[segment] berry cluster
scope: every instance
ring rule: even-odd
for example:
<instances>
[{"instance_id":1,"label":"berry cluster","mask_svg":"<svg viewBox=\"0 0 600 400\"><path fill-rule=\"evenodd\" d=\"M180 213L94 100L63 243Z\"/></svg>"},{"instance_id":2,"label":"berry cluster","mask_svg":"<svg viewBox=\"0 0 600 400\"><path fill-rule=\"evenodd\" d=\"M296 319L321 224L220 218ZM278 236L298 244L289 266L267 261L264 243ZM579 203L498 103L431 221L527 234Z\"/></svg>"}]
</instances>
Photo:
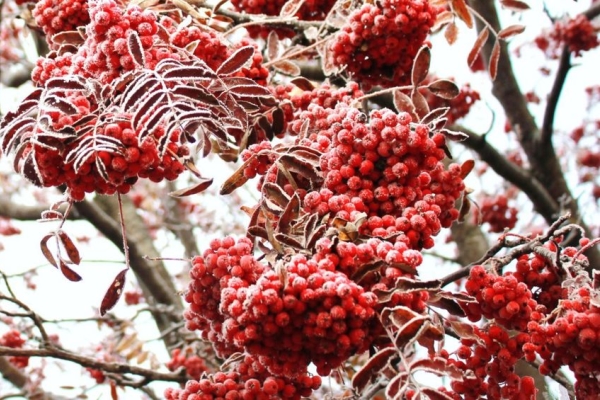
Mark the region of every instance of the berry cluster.
<instances>
[{"instance_id":1,"label":"berry cluster","mask_svg":"<svg viewBox=\"0 0 600 400\"><path fill-rule=\"evenodd\" d=\"M90 21L90 16L88 12L88 4L87 0L39 0L32 11L32 14L38 27L42 29L45 34L50 38L55 34L61 32L74 30L78 27L87 25Z\"/></svg>"},{"instance_id":2,"label":"berry cluster","mask_svg":"<svg viewBox=\"0 0 600 400\"><path fill-rule=\"evenodd\" d=\"M480 399L486 396L490 399L531 400L536 398L536 387L532 377L521 377L515 373L514 367L516 363L523 355L522 346L529 341L529 335L525 333L520 333L515 336L510 337L507 331L498 325L492 324L483 329L475 328L473 338L461 338L461 344L454 354L457 359L450 358L444 350L441 355L448 359L448 363L465 372L462 381L451 381L452 397L456 399L473 400Z\"/></svg>"},{"instance_id":3,"label":"berry cluster","mask_svg":"<svg viewBox=\"0 0 600 400\"><path fill-rule=\"evenodd\" d=\"M21 335L19 331L13 329L3 334L0 338L0 346L3 346L11 348L20 349L22 348L26 341ZM8 358L8 359L11 364L18 368L24 368L28 366L29 360L29 356L12 356Z\"/></svg>"},{"instance_id":4,"label":"berry cluster","mask_svg":"<svg viewBox=\"0 0 600 400\"><path fill-rule=\"evenodd\" d=\"M538 254L532 254L530 255L524 255L518 258L516 265L516 270L512 275L520 282L524 282L532 293L534 298L538 305L544 306L548 310L552 310L556 308L560 300L567 298L567 290L561 286L560 281L555 268L552 268L551 263ZM553 244L548 244L544 246L550 250L555 252L557 247Z\"/></svg>"},{"instance_id":5,"label":"berry cluster","mask_svg":"<svg viewBox=\"0 0 600 400\"><path fill-rule=\"evenodd\" d=\"M580 56L582 52L590 50L598 46L600 43L597 32L592 24L585 15L578 15L577 17L564 21L557 21L549 34L546 33L539 36L535 39L535 44L551 58L556 59L560 57L560 47L564 45L568 46L571 53L576 56Z\"/></svg>"},{"instance_id":6,"label":"berry cluster","mask_svg":"<svg viewBox=\"0 0 600 400\"><path fill-rule=\"evenodd\" d=\"M436 235L442 227L448 227L459 215L453 204L464 189L459 166L453 163L447 171L441 161L446 156L443 147L446 141L442 134L432 133L427 125L414 124L407 113L397 114L387 109L371 111L370 118L356 110L342 103L334 109L324 109L316 105L310 105L307 111L300 113L300 118L290 125L292 131L299 130L301 120L308 120L312 129L310 136L298 142L322 152L320 165L324 180L323 188L318 191L309 192L304 199L304 206L307 212L318 212L320 216L327 213L352 222L363 212L370 217L361 227L361 233L385 237L402 231L410 240L411 247L416 249L429 248L433 245L432 236Z\"/></svg>"},{"instance_id":7,"label":"berry cluster","mask_svg":"<svg viewBox=\"0 0 600 400\"><path fill-rule=\"evenodd\" d=\"M138 178L148 178L157 183L164 179L173 180L185 170L179 158L188 155L188 147L179 144L179 135L175 131L170 138L167 152L160 157L157 141L165 133L163 127L157 128L153 137L147 137L142 144L138 143L138 134L132 129L130 120L123 119L97 127L95 133L89 132L77 141L69 143L63 151L32 143L30 150L34 152L42 185L47 187L67 185L71 199L81 201L87 193L95 192L101 194L127 193ZM87 137L92 135L99 137L105 136L114 142L119 143L119 149L115 151L98 151L91 153L83 163L69 155L76 153L79 143ZM69 124L63 119L59 119L54 128L59 130L60 124ZM79 99L86 101L80 94Z\"/></svg>"},{"instance_id":8,"label":"berry cluster","mask_svg":"<svg viewBox=\"0 0 600 400\"><path fill-rule=\"evenodd\" d=\"M234 350L243 350L256 357L272 375L294 378L306 372L306 368L311 362L315 364L320 374L326 375L357 351L364 351L368 345L370 328L374 321L376 300L372 293L367 293L344 274L336 271L333 264L327 268L316 260L298 254L280 267L285 271L284 279L274 270L256 261L251 254L252 247L248 239L240 239L236 244L231 237L220 241L213 241L210 249L201 257L195 258L191 275L193 280L185 300L191 303L191 310L185 314L189 328L203 330L202 335L218 345L214 346L218 355L228 355Z\"/></svg>"},{"instance_id":9,"label":"berry cluster","mask_svg":"<svg viewBox=\"0 0 600 400\"><path fill-rule=\"evenodd\" d=\"M373 4L366 2L359 8L352 12L343 28L337 33L330 46L331 56L333 64L346 70L351 77L366 87L377 85L388 87L410 84L410 73L413 61L434 23L438 11L426 1L418 0L382 0Z\"/></svg>"},{"instance_id":10,"label":"berry cluster","mask_svg":"<svg viewBox=\"0 0 600 400\"><path fill-rule=\"evenodd\" d=\"M477 301L465 304L465 310L471 321L480 321L482 315L489 319L494 319L499 324L509 329L525 330L532 313L537 307L537 302L532 298L532 294L526 284L518 281L516 277L509 273L499 276L487 272L484 267L479 265L472 268L465 287L469 295L474 296Z\"/></svg>"},{"instance_id":11,"label":"berry cluster","mask_svg":"<svg viewBox=\"0 0 600 400\"><path fill-rule=\"evenodd\" d=\"M508 197L502 194L494 197L485 197L480 203L480 210L482 222L490 224L490 232L500 233L507 229L513 229L517 221L517 215L518 211L516 208L508 206Z\"/></svg>"},{"instance_id":12,"label":"berry cluster","mask_svg":"<svg viewBox=\"0 0 600 400\"><path fill-rule=\"evenodd\" d=\"M531 343L524 344L523 349L527 360L534 360L536 352L544 360L539 370L544 374L554 374L562 365L567 365L574 373L577 381L575 386L577 398L586 399L597 398L600 394L600 384L595 375L600 368L600 310L590 303L590 298L597 295L590 287L582 287L577 289L570 295L568 300L561 301L558 314L552 315L550 321L540 319L530 321L527 327L531 335Z\"/></svg>"},{"instance_id":13,"label":"berry cluster","mask_svg":"<svg viewBox=\"0 0 600 400\"><path fill-rule=\"evenodd\" d=\"M255 364L247 358L235 367L239 370L248 372L231 371L227 372L218 372L201 379L188 381L183 389L168 388L165 392L165 400L194 399L249 399L272 400L278 399L287 400L298 400L309 395L322 384L319 376L311 377L307 375L300 381L294 384L283 378L276 378L271 376L256 378L251 377L255 374L251 367Z\"/></svg>"},{"instance_id":14,"label":"berry cluster","mask_svg":"<svg viewBox=\"0 0 600 400\"><path fill-rule=\"evenodd\" d=\"M208 369L203 360L196 354L194 354L193 348L188 347L183 350L179 348L175 349L171 352L171 360L166 365L170 371L175 371L182 367L185 369L187 375L196 380L199 380L203 372L207 371Z\"/></svg>"}]
</instances>

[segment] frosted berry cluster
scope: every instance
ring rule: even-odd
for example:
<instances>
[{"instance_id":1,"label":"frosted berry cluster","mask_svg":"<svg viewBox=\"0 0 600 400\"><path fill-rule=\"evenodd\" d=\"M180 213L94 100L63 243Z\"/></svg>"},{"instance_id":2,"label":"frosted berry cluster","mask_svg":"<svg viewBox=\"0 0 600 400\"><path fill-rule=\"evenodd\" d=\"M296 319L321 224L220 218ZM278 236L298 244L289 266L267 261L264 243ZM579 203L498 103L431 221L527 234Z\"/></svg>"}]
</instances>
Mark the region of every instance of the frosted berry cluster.
<instances>
[{"instance_id":1,"label":"frosted berry cluster","mask_svg":"<svg viewBox=\"0 0 600 400\"><path fill-rule=\"evenodd\" d=\"M23 348L26 341L21 335L19 331L13 329L3 334L0 338L0 346L3 346L11 348L19 349ZM8 357L8 361L16 367L19 368L24 368L28 366L29 360L29 356L12 356Z\"/></svg>"},{"instance_id":2,"label":"frosted berry cluster","mask_svg":"<svg viewBox=\"0 0 600 400\"><path fill-rule=\"evenodd\" d=\"M130 120L124 119L117 122L107 123L96 130L98 137L106 136L120 145L117 151L98 151L91 154L85 161L76 163L77 159L68 155L75 154L80 141L70 143L61 151L33 143L29 151L34 151L37 166L41 185L48 187L67 185L70 197L77 201L82 200L86 193L94 192L101 194L127 193L139 178L147 178L157 183L164 179L173 180L185 170L179 159L189 153L187 147L180 145L177 133L173 133L166 153L160 157L156 140L166 133L161 126L156 131L154 137L148 137L140 144L136 132L132 129ZM68 120L60 119L55 123L55 129L59 129L62 124L68 124ZM82 104L87 101L81 94L78 98ZM92 133L90 132L79 139L83 140Z\"/></svg>"},{"instance_id":3,"label":"frosted berry cluster","mask_svg":"<svg viewBox=\"0 0 600 400\"><path fill-rule=\"evenodd\" d=\"M525 330L532 312L536 310L537 302L532 298L532 294L526 284L518 281L516 277L509 273L501 276L488 273L483 266L476 266L471 269L469 277L465 287L468 293L476 298L477 302L467 303L466 310L469 317L472 321L479 321L482 315L489 319L493 319L501 325L509 329Z\"/></svg>"},{"instance_id":4,"label":"frosted berry cluster","mask_svg":"<svg viewBox=\"0 0 600 400\"><path fill-rule=\"evenodd\" d=\"M415 124L407 113L398 114L386 109L372 111L369 118L357 110L341 103L334 109L325 109L313 104L290 125L291 130L300 130L300 121L309 120L312 130L307 138L303 138L298 142L322 152L320 165L324 180L321 190L307 193L304 202L305 210L323 215L328 213L353 222L362 212L370 217L361 227L361 233L385 237L402 231L409 239L412 249L430 248L433 244L432 236L436 235L442 227L448 227L459 215L453 204L464 189L459 166L452 163L447 171L441 161L445 156L444 150L445 138L442 134L431 132L427 125Z\"/></svg>"},{"instance_id":5,"label":"frosted berry cluster","mask_svg":"<svg viewBox=\"0 0 600 400\"><path fill-rule=\"evenodd\" d=\"M55 34L60 32L76 30L78 27L87 25L90 21L90 16L88 12L88 0L40 0L35 5L32 11L33 16L37 25L49 38Z\"/></svg>"},{"instance_id":6,"label":"frosted berry cluster","mask_svg":"<svg viewBox=\"0 0 600 400\"><path fill-rule=\"evenodd\" d=\"M525 344L523 348L527 360L532 361L538 355L544 360L539 371L546 375L555 373L561 366L566 365L574 372L576 379L575 389L577 398L586 399L597 398L600 394L600 384L595 376L600 367L600 310L590 302L590 298L597 295L594 289L587 287L581 287L572 292L567 301L562 299L557 313L550 315L548 319L541 319L530 321L527 327L531 335L531 343Z\"/></svg>"},{"instance_id":7,"label":"frosted berry cluster","mask_svg":"<svg viewBox=\"0 0 600 400\"><path fill-rule=\"evenodd\" d=\"M332 62L338 67L346 70L351 77L366 88L376 85L387 87L410 84L410 73L414 59L418 51L425 42L426 38L436 19L437 10L426 1L418 0L382 0L373 4L365 2L362 6L351 13L345 26L337 33L330 46Z\"/></svg>"},{"instance_id":8,"label":"frosted berry cluster","mask_svg":"<svg viewBox=\"0 0 600 400\"><path fill-rule=\"evenodd\" d=\"M529 341L529 335L525 333L519 333L511 338L505 329L493 323L484 329L474 328L474 338L461 338L461 344L452 357L444 350L441 354L448 359L448 363L465 372L462 382L455 380L451 382L451 387L454 392L449 394L455 399L476 400L484 397L491 399L528 400L535 399L536 389L534 379L528 376L522 377L516 374L514 368L517 361L523 357L522 346Z\"/></svg>"},{"instance_id":9,"label":"frosted berry cluster","mask_svg":"<svg viewBox=\"0 0 600 400\"><path fill-rule=\"evenodd\" d=\"M215 399L225 399L298 400L302 397L307 397L322 384L319 376L312 377L307 375L301 380L292 384L289 380L270 376L257 378L252 377L257 372L252 370L254 363L249 355L241 363L237 365L235 371L225 372L218 372L201 379L188 381L183 389L168 388L165 392L165 400L196 399L210 400Z\"/></svg>"},{"instance_id":10,"label":"frosted berry cluster","mask_svg":"<svg viewBox=\"0 0 600 400\"><path fill-rule=\"evenodd\" d=\"M311 362L315 364L320 374L328 375L331 370L336 368L352 354L366 350L370 339L370 328L374 324L376 297L357 285L344 274L336 271L334 265L327 266L302 255L296 255L282 265L285 278L281 278L279 273L254 259L250 242L246 238L235 242L230 237L220 241L212 241L211 248L201 257L195 258L191 276L193 280L185 300L191 303L190 309L185 315L189 329L201 329L203 336L213 342L218 355L229 356L234 350L243 351L256 357L272 375L293 378L304 373Z\"/></svg>"}]
</instances>

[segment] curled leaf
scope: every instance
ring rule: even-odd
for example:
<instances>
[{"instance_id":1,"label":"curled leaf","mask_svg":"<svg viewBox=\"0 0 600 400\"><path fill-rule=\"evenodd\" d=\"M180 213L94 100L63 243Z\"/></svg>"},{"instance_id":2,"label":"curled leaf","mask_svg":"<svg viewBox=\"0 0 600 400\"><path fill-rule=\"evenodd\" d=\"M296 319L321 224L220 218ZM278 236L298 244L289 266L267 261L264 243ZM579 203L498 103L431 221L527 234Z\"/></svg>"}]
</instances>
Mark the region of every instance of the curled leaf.
<instances>
[{"instance_id":1,"label":"curled leaf","mask_svg":"<svg viewBox=\"0 0 600 400\"><path fill-rule=\"evenodd\" d=\"M71 262L78 265L81 260L79 252L77 248L72 240L62 229L57 232L58 237L68 256Z\"/></svg>"},{"instance_id":2,"label":"curled leaf","mask_svg":"<svg viewBox=\"0 0 600 400\"><path fill-rule=\"evenodd\" d=\"M171 192L169 194L170 196L175 197L184 197L200 193L207 189L211 185L213 180L204 178L203 181L189 187Z\"/></svg>"}]
</instances>

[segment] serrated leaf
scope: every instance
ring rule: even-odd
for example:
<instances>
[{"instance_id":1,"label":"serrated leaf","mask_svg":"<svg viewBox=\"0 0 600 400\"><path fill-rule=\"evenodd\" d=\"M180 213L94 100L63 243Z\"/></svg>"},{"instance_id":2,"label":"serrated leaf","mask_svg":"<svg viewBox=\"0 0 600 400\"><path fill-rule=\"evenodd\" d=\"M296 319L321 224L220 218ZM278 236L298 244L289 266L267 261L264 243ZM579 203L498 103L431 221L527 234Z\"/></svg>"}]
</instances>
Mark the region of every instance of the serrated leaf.
<instances>
[{"instance_id":1,"label":"serrated leaf","mask_svg":"<svg viewBox=\"0 0 600 400\"><path fill-rule=\"evenodd\" d=\"M206 190L212 184L213 180L211 179L205 179L205 180L189 187L182 189L170 192L169 195L173 197L184 197L200 193Z\"/></svg>"},{"instance_id":2,"label":"serrated leaf","mask_svg":"<svg viewBox=\"0 0 600 400\"><path fill-rule=\"evenodd\" d=\"M438 97L449 100L454 98L460 94L460 90L454 81L444 79L440 79L431 83L427 86L428 90L433 94Z\"/></svg>"},{"instance_id":3,"label":"serrated leaf","mask_svg":"<svg viewBox=\"0 0 600 400\"><path fill-rule=\"evenodd\" d=\"M66 75L68 76L55 77L51 78L46 81L45 86L46 91L54 92L55 91L77 91L79 92L88 90L85 80L86 79L79 75ZM69 33L67 32L61 32L64 33Z\"/></svg>"},{"instance_id":4,"label":"serrated leaf","mask_svg":"<svg viewBox=\"0 0 600 400\"><path fill-rule=\"evenodd\" d=\"M394 378L390 380L386 388L386 399L396 400L401 399L406 390L408 383L409 383L408 378L408 372L399 372Z\"/></svg>"},{"instance_id":5,"label":"serrated leaf","mask_svg":"<svg viewBox=\"0 0 600 400\"><path fill-rule=\"evenodd\" d=\"M72 115L78 113L78 108L71 102L65 99L55 95L51 95L49 96L45 96L44 100L41 105L41 107L44 111L48 111L50 112L55 111L59 111L67 115Z\"/></svg>"},{"instance_id":6,"label":"serrated leaf","mask_svg":"<svg viewBox=\"0 0 600 400\"><path fill-rule=\"evenodd\" d=\"M265 87L256 84L254 85L246 85L234 86L229 88L230 92L237 95L248 96L257 97L255 96L264 97L271 97L272 93Z\"/></svg>"},{"instance_id":7,"label":"serrated leaf","mask_svg":"<svg viewBox=\"0 0 600 400\"><path fill-rule=\"evenodd\" d=\"M279 242L287 246L295 248L300 250L304 248L304 246L297 240L292 237L292 236L281 233L274 233L274 238Z\"/></svg>"},{"instance_id":8,"label":"serrated leaf","mask_svg":"<svg viewBox=\"0 0 600 400\"><path fill-rule=\"evenodd\" d=\"M282 209L283 209L288 205L290 201L290 197L280 186L275 184L271 182L266 182L262 188L263 197L270 200Z\"/></svg>"},{"instance_id":9,"label":"serrated leaf","mask_svg":"<svg viewBox=\"0 0 600 400\"><path fill-rule=\"evenodd\" d=\"M518 0L500 0L500 2L503 7L517 11L521 11L530 9L529 5L522 1Z\"/></svg>"},{"instance_id":10,"label":"serrated leaf","mask_svg":"<svg viewBox=\"0 0 600 400\"><path fill-rule=\"evenodd\" d=\"M473 45L469 53L467 58L467 62L470 67L474 64L481 50L487 41L489 37L489 28L486 26L484 26Z\"/></svg>"},{"instance_id":11,"label":"serrated leaf","mask_svg":"<svg viewBox=\"0 0 600 400\"><path fill-rule=\"evenodd\" d=\"M129 52L133 59L136 64L140 67L145 67L145 59L144 50L140 38L138 34L135 30L131 30L130 34L129 34L127 43Z\"/></svg>"},{"instance_id":12,"label":"serrated leaf","mask_svg":"<svg viewBox=\"0 0 600 400\"><path fill-rule=\"evenodd\" d=\"M352 378L352 387L360 393L362 393L372 378L378 374L389 362L394 357L398 355L398 351L392 347L385 347L376 353L368 360L365 363L360 369Z\"/></svg>"},{"instance_id":13,"label":"serrated leaf","mask_svg":"<svg viewBox=\"0 0 600 400\"><path fill-rule=\"evenodd\" d=\"M438 291L441 287L441 281L437 280L429 281L420 281L404 277L399 277L396 281L393 288L386 290L376 289L373 291L376 295L378 297L379 303L384 303L392 299L394 293L408 293L416 291Z\"/></svg>"},{"instance_id":14,"label":"serrated leaf","mask_svg":"<svg viewBox=\"0 0 600 400\"><path fill-rule=\"evenodd\" d=\"M428 75L431 61L431 52L428 46L423 45L419 50L415 58L412 69L411 74L411 81L413 86L417 86L424 81L427 76Z\"/></svg>"},{"instance_id":15,"label":"serrated leaf","mask_svg":"<svg viewBox=\"0 0 600 400\"><path fill-rule=\"evenodd\" d=\"M447 121L445 117L451 108L447 107L441 107L435 109L431 111L421 119L420 123L428 125L437 127L440 121ZM432 130L439 130L441 127L437 128Z\"/></svg>"},{"instance_id":16,"label":"serrated leaf","mask_svg":"<svg viewBox=\"0 0 600 400\"><path fill-rule=\"evenodd\" d=\"M100 308L100 315L103 316L110 310L115 306L121 295L125 284L126 276L128 269L124 269L116 276L111 285L108 289L103 298Z\"/></svg>"},{"instance_id":17,"label":"serrated leaf","mask_svg":"<svg viewBox=\"0 0 600 400\"><path fill-rule=\"evenodd\" d=\"M235 52L226 60L221 64L215 72L219 75L227 75L232 74L236 72L243 67L245 63L249 61L254 54L255 50L253 46L245 46L235 51Z\"/></svg>"},{"instance_id":18,"label":"serrated leaf","mask_svg":"<svg viewBox=\"0 0 600 400\"><path fill-rule=\"evenodd\" d=\"M323 178L320 173L314 165L310 162L300 157L295 156L291 154L284 154L277 160L286 170L291 172L296 173L305 178L310 180L313 183L318 183L323 181Z\"/></svg>"},{"instance_id":19,"label":"serrated leaf","mask_svg":"<svg viewBox=\"0 0 600 400\"><path fill-rule=\"evenodd\" d=\"M57 231L57 236L66 252L68 257L71 262L77 265L81 262L80 254L77 248L71 238L61 229Z\"/></svg>"},{"instance_id":20,"label":"serrated leaf","mask_svg":"<svg viewBox=\"0 0 600 400\"><path fill-rule=\"evenodd\" d=\"M469 29L473 28L473 18L469 10L465 0L451 0L452 8L456 15L466 24Z\"/></svg>"},{"instance_id":21,"label":"serrated leaf","mask_svg":"<svg viewBox=\"0 0 600 400\"><path fill-rule=\"evenodd\" d=\"M501 50L500 43L497 39L496 41L492 50L492 51L489 62L489 73L492 80L495 80L496 76L497 76L498 66Z\"/></svg>"},{"instance_id":22,"label":"serrated leaf","mask_svg":"<svg viewBox=\"0 0 600 400\"><path fill-rule=\"evenodd\" d=\"M523 25L512 25L505 28L504 28L498 32L497 37L500 39L506 39L521 33L525 30L525 26Z\"/></svg>"},{"instance_id":23,"label":"serrated leaf","mask_svg":"<svg viewBox=\"0 0 600 400\"><path fill-rule=\"evenodd\" d=\"M34 155L35 153L34 151L30 151L25 157L22 163L20 170L21 175L35 185L39 187L43 187L43 179L38 167L37 162Z\"/></svg>"},{"instance_id":24,"label":"serrated leaf","mask_svg":"<svg viewBox=\"0 0 600 400\"><path fill-rule=\"evenodd\" d=\"M413 371L419 370L429 372L437 375L443 377L447 376L455 380L462 381L466 377L472 376L472 373L466 373L455 366L456 365L449 364L447 360L441 357L436 357L432 359L424 358L413 361L410 365L410 370Z\"/></svg>"}]
</instances>

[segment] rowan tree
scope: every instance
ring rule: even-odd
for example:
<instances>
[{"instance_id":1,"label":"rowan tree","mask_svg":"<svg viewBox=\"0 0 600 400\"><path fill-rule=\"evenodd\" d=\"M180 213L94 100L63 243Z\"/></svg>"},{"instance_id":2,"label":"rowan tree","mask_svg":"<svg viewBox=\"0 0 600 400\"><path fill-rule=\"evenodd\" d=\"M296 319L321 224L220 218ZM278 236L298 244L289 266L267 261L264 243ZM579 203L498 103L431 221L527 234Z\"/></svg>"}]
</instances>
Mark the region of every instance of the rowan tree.
<instances>
[{"instance_id":1,"label":"rowan tree","mask_svg":"<svg viewBox=\"0 0 600 400\"><path fill-rule=\"evenodd\" d=\"M16 102L2 106L0 128L1 173L0 236L20 235L29 252L29 229L44 221L47 233L31 247L46 259L42 266L22 265L20 257L2 259L0 299L0 397L73 398L108 392L112 398L221 399L382 398L399 399L534 399L552 392L549 381L578 400L600 397L600 291L597 202L600 195L599 80L584 71L597 52L599 3L571 3L560 11L519 0L232 1L217 2L170 0L1 0L0 51L3 89L16 88ZM49 318L31 305L47 283L39 277L43 270L63 277L64 287L52 288L56 297L68 298L67 283L83 285L89 248L102 240L102 235L121 251L124 267L113 274L96 308L76 318ZM585 100L586 114L580 119L570 118L568 129L557 125L566 92ZM155 325L155 339L144 337L144 316ZM578 94L567 77L589 82ZM517 80L534 76L541 84L529 87ZM70 385L55 383L62 370ZM101 339L87 339L89 330L97 330Z\"/></svg>"}]
</instances>

